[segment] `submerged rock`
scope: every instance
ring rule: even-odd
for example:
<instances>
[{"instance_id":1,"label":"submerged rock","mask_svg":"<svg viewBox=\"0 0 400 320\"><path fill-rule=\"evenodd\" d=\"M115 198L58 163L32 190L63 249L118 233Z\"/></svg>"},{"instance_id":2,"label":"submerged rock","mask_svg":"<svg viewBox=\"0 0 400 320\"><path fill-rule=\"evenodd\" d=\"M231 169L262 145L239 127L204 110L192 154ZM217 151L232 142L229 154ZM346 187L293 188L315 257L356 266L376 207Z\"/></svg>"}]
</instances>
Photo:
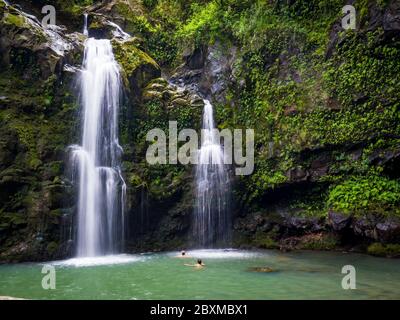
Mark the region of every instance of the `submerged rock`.
<instances>
[{"instance_id":1,"label":"submerged rock","mask_svg":"<svg viewBox=\"0 0 400 320\"><path fill-rule=\"evenodd\" d=\"M265 267L255 267L249 268L249 271L263 273L269 273L276 272L278 271L267 266Z\"/></svg>"}]
</instances>

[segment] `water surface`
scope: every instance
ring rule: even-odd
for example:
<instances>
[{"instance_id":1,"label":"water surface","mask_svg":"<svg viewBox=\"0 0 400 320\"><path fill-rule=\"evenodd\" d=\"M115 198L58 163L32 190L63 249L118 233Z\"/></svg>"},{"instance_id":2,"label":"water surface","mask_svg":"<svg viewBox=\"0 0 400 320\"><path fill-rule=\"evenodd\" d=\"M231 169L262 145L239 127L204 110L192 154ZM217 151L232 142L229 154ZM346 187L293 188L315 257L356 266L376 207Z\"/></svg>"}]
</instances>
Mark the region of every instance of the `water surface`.
<instances>
[{"instance_id":1,"label":"water surface","mask_svg":"<svg viewBox=\"0 0 400 320\"><path fill-rule=\"evenodd\" d=\"M55 266L56 274L56 290L43 290L41 284L43 275L41 271L44 264L16 264L0 266L0 296L4 295L32 299L400 299L400 260L377 258L365 255L328 252L299 252L283 253L276 251L202 250L187 252L192 257L187 259L176 258L177 252L156 254L122 255L95 258L73 259L48 263ZM353 265L356 269L356 290L343 290L341 286L343 276L341 272L343 265ZM207 266L202 269L197 269L183 265L195 262L195 258L201 258ZM276 272L264 273L251 271L257 267L270 267Z\"/></svg>"}]
</instances>

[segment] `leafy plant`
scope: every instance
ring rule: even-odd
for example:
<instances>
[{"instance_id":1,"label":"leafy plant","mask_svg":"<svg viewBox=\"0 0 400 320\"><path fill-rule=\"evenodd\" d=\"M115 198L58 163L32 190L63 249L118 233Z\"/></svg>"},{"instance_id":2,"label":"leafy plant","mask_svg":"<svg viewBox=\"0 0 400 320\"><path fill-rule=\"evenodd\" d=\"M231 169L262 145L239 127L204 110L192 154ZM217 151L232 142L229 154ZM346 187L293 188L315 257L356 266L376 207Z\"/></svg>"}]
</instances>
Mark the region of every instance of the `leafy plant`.
<instances>
[{"instance_id":1,"label":"leafy plant","mask_svg":"<svg viewBox=\"0 0 400 320\"><path fill-rule=\"evenodd\" d=\"M370 211L382 213L387 212L394 212L399 214L398 206L400 202L400 183L396 180L392 180L375 175L364 177L353 177L334 187L330 192L328 201L328 205L334 209L346 213L361 214Z\"/></svg>"}]
</instances>

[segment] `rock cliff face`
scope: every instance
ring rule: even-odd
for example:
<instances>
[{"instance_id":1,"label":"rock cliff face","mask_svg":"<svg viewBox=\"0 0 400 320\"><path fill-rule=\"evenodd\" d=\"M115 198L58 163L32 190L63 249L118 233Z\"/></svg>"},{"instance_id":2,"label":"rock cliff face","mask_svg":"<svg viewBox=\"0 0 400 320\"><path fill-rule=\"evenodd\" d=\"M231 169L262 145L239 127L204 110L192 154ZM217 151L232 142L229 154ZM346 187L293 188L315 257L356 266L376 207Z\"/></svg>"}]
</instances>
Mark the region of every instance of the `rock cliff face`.
<instances>
[{"instance_id":1,"label":"rock cliff face","mask_svg":"<svg viewBox=\"0 0 400 320\"><path fill-rule=\"evenodd\" d=\"M400 84L400 8L397 1L385 1L381 6L370 1L356 6L359 18L357 31L343 32L337 13L345 1L336 1L332 4L300 1L291 3L262 4L209 1L195 13L196 5L167 1L23 1L0 2L0 261L47 260L72 256L74 244L75 191L68 172L68 145L79 141L79 109L76 85L83 52L83 13L88 12L90 36L112 39L115 56L121 66L125 89L120 118L120 140L124 148L123 174L128 186L127 217L127 251L178 249L191 246L190 232L193 209L193 167L180 165L149 165L145 158L147 148L146 133L155 127L168 131L169 120L177 120L179 129L187 128L200 129L203 102L200 96L211 99L216 109L216 119L220 128L254 128L256 132L255 172L249 176L234 178L234 246L291 249L354 249L378 255L396 256L400 250L399 189L400 132L398 115ZM57 11L57 26L45 30L31 14L41 17L41 6L53 4ZM315 24L306 24L304 15L310 12L317 17Z\"/></svg>"},{"instance_id":2,"label":"rock cliff face","mask_svg":"<svg viewBox=\"0 0 400 320\"><path fill-rule=\"evenodd\" d=\"M93 12L93 20L90 31L93 36L112 38L115 55L121 66L125 89L121 120L121 139L125 150L124 174L127 178L129 199L128 205L129 237L136 247L141 243L138 238L148 232L158 232L163 219L168 219L168 226L153 248L169 247L162 237L179 238L179 231L172 227L174 223L181 225L181 221L175 222L171 215L180 216L190 213L192 203L180 204L184 194L191 199L190 177L192 172L186 168L149 168L145 161L146 144L145 135L148 130L157 127L168 128L168 120L176 120L187 127L200 128L200 120L203 103L199 97L187 91L182 91L162 78L160 66L142 49L139 38L121 39L118 28L109 21L119 22L134 13L131 8L122 15L114 10L114 6L123 6L123 1L107 3L73 11L74 19L69 20L70 8L56 12L61 21L69 23L67 28L63 26L45 29L31 13L40 13L41 4L33 5L22 0L20 5L10 5L0 2L0 25L1 78L0 117L1 124L0 157L0 244L2 261L23 261L46 260L74 255L74 243L75 195L68 170L68 145L79 141L79 108L76 88L83 51L84 36L79 32L68 33L72 30L82 30L83 11ZM55 8L64 8L55 0ZM82 20L78 25L77 15ZM155 185L153 179L158 179Z\"/></svg>"},{"instance_id":3,"label":"rock cliff face","mask_svg":"<svg viewBox=\"0 0 400 320\"><path fill-rule=\"evenodd\" d=\"M77 125L77 106L72 95L75 70L67 66L79 63L82 50L83 36L76 33L67 34L63 28L43 29L37 20L18 9L0 2L0 50L2 58L0 72L1 99L0 104L0 158L0 229L1 259L10 260L40 260L64 254L58 250L63 219L69 215L71 190L67 182L62 179L65 169L65 157L66 147L74 138L74 129Z\"/></svg>"}]
</instances>

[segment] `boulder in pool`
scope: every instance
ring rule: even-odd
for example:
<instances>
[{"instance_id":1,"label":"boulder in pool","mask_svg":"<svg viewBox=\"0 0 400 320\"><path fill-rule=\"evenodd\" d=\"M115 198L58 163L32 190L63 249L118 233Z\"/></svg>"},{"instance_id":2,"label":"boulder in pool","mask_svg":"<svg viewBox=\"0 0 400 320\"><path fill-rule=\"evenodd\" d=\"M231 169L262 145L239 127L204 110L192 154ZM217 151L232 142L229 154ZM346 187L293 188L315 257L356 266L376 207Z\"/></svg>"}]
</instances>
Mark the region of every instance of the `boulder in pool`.
<instances>
[{"instance_id":1,"label":"boulder in pool","mask_svg":"<svg viewBox=\"0 0 400 320\"><path fill-rule=\"evenodd\" d=\"M253 267L248 269L250 270L248 271L263 273L268 273L275 272L277 271L269 267Z\"/></svg>"}]
</instances>

